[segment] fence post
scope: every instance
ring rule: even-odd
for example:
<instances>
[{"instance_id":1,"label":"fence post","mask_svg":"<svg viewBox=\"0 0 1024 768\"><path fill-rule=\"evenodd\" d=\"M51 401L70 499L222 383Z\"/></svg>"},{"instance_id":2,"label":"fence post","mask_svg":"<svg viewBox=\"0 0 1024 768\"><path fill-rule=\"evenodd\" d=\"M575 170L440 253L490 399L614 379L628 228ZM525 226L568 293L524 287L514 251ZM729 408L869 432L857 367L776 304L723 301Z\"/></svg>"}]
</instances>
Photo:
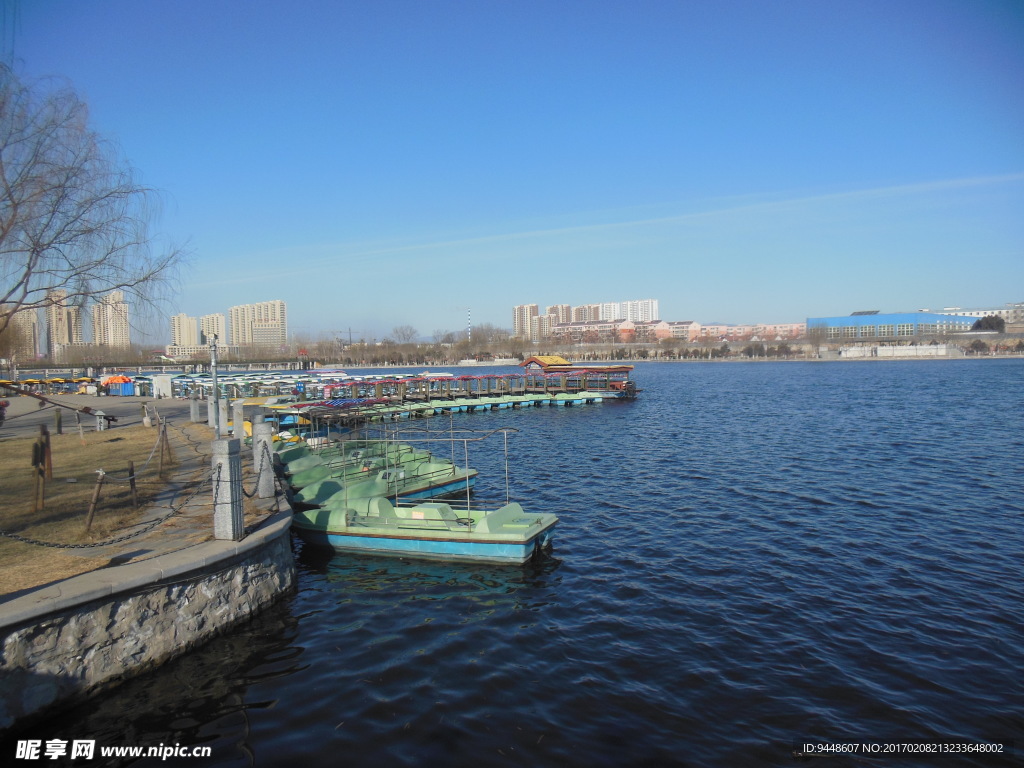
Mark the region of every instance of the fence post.
<instances>
[{"instance_id":1,"label":"fence post","mask_svg":"<svg viewBox=\"0 0 1024 768\"><path fill-rule=\"evenodd\" d=\"M257 498L267 498L275 496L274 481L274 472L272 444L273 425L264 421L264 415L254 415L252 429L253 437L253 462L258 473L257 484Z\"/></svg>"},{"instance_id":2,"label":"fence post","mask_svg":"<svg viewBox=\"0 0 1024 768\"><path fill-rule=\"evenodd\" d=\"M207 423L212 427L215 423L215 410L216 402L213 398L209 398L206 402L207 402Z\"/></svg>"},{"instance_id":3,"label":"fence post","mask_svg":"<svg viewBox=\"0 0 1024 768\"><path fill-rule=\"evenodd\" d=\"M51 481L53 477L52 462L52 455L50 437L48 429L45 425L40 425L40 441L43 446L43 456L45 479Z\"/></svg>"},{"instance_id":4,"label":"fence post","mask_svg":"<svg viewBox=\"0 0 1024 768\"><path fill-rule=\"evenodd\" d=\"M192 423L196 423L200 422L199 402L194 392L190 397L190 419Z\"/></svg>"},{"instance_id":5,"label":"fence post","mask_svg":"<svg viewBox=\"0 0 1024 768\"><path fill-rule=\"evenodd\" d=\"M228 414L228 403L227 399L223 398L216 401L219 405L219 422L220 433L222 436L227 434Z\"/></svg>"},{"instance_id":6,"label":"fence post","mask_svg":"<svg viewBox=\"0 0 1024 768\"><path fill-rule=\"evenodd\" d=\"M136 479L134 461L129 459L128 469L130 489L134 509L138 509L138 503Z\"/></svg>"},{"instance_id":7,"label":"fence post","mask_svg":"<svg viewBox=\"0 0 1024 768\"><path fill-rule=\"evenodd\" d=\"M94 488L94 492L90 503L85 526L85 532L88 533L90 531L99 499L101 490L104 481L105 473L100 468L97 472L97 483Z\"/></svg>"},{"instance_id":8,"label":"fence post","mask_svg":"<svg viewBox=\"0 0 1024 768\"><path fill-rule=\"evenodd\" d=\"M240 441L236 439L221 439L212 441L212 455L214 510L214 535L216 539L239 541L244 537L243 498L241 471Z\"/></svg>"},{"instance_id":9,"label":"fence post","mask_svg":"<svg viewBox=\"0 0 1024 768\"><path fill-rule=\"evenodd\" d=\"M165 444L164 433L165 425L161 423L158 427L158 435L157 439L159 446L158 473L158 477L162 478L164 469Z\"/></svg>"},{"instance_id":10,"label":"fence post","mask_svg":"<svg viewBox=\"0 0 1024 768\"><path fill-rule=\"evenodd\" d=\"M232 404L232 436L240 439L244 438L244 398L238 398Z\"/></svg>"},{"instance_id":11,"label":"fence post","mask_svg":"<svg viewBox=\"0 0 1024 768\"><path fill-rule=\"evenodd\" d=\"M33 512L39 512L44 508L45 490L44 448L41 440L37 440L33 445L33 456L32 460L34 477L35 479L34 492Z\"/></svg>"},{"instance_id":12,"label":"fence post","mask_svg":"<svg viewBox=\"0 0 1024 768\"><path fill-rule=\"evenodd\" d=\"M62 424L62 411L60 408L56 408L54 413L55 415L55 430L57 435L63 435Z\"/></svg>"}]
</instances>

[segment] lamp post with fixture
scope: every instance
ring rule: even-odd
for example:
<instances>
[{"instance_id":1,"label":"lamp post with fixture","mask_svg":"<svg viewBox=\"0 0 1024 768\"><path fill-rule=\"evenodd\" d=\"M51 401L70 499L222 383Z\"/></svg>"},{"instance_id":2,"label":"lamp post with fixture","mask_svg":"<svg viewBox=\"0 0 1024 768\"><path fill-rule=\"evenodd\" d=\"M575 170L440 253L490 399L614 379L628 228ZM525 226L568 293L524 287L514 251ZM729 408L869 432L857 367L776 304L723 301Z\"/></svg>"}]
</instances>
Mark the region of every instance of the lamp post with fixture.
<instances>
[{"instance_id":1,"label":"lamp post with fixture","mask_svg":"<svg viewBox=\"0 0 1024 768\"><path fill-rule=\"evenodd\" d=\"M217 347L218 335L213 333L210 345L211 361L212 386L213 390L213 415L215 439L221 439L220 409L219 404L220 397L217 379Z\"/></svg>"}]
</instances>

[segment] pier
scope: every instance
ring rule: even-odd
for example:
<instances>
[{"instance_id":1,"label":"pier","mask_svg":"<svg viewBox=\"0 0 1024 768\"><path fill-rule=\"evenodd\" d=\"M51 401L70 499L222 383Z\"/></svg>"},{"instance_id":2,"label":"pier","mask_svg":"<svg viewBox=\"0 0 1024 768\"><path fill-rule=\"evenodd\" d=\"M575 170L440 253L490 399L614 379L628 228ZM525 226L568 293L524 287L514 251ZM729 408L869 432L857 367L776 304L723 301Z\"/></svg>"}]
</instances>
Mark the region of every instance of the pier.
<instances>
[{"instance_id":1,"label":"pier","mask_svg":"<svg viewBox=\"0 0 1024 768\"><path fill-rule=\"evenodd\" d=\"M312 391L321 397L309 400L264 405L265 410L276 419L281 428L292 428L315 435L327 427L341 425L353 427L363 423L432 417L436 415L544 407L569 407L634 399L638 391L623 371L610 372L597 369L581 369L573 372L536 372L455 376L440 374L399 377L392 376L325 383Z\"/></svg>"}]
</instances>

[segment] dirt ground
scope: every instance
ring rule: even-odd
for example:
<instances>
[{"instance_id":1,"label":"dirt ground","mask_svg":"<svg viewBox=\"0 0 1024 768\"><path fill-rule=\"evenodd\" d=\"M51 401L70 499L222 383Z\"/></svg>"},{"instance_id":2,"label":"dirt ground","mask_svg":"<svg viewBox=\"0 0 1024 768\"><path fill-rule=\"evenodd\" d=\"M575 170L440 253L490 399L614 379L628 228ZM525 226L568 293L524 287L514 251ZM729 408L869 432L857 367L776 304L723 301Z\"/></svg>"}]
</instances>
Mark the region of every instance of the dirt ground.
<instances>
[{"instance_id":1,"label":"dirt ground","mask_svg":"<svg viewBox=\"0 0 1024 768\"><path fill-rule=\"evenodd\" d=\"M12 436L8 421L1 430L5 433L0 443L0 464L6 468L0 477L0 531L53 545L87 545L109 540L137 528L151 511L150 506L173 478L181 482L181 455L197 455L195 448L213 437L206 425L189 425L187 430L172 425L166 430L167 444L159 440L160 428L143 426L139 403L120 403L120 407L138 410L140 415L135 426L117 426L97 432L94 417L90 429L79 432L72 416L72 428L59 435L54 432L52 410L48 413L51 454L51 478L43 480L47 469L32 466L40 440L38 427L23 429L33 436ZM110 548L58 547L24 542L0 535L0 597L108 565L112 559ZM98 469L105 471L90 526L85 530L89 510L97 490ZM35 413L24 406L37 407L34 402L19 402L13 403L7 414ZM134 497L128 479L130 462L134 462L136 485ZM197 471L205 464L200 460L195 462Z\"/></svg>"}]
</instances>

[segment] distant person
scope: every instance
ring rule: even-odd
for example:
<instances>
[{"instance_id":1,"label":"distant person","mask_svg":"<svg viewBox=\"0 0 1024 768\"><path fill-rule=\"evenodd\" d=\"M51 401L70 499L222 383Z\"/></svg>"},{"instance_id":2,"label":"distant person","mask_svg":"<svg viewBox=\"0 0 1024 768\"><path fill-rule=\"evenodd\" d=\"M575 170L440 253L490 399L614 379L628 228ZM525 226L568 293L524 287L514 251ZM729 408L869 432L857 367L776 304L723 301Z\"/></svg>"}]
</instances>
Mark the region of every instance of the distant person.
<instances>
[{"instance_id":1,"label":"distant person","mask_svg":"<svg viewBox=\"0 0 1024 768\"><path fill-rule=\"evenodd\" d=\"M2 426L6 418L6 411L10 404L9 400L0 400L0 426Z\"/></svg>"}]
</instances>

